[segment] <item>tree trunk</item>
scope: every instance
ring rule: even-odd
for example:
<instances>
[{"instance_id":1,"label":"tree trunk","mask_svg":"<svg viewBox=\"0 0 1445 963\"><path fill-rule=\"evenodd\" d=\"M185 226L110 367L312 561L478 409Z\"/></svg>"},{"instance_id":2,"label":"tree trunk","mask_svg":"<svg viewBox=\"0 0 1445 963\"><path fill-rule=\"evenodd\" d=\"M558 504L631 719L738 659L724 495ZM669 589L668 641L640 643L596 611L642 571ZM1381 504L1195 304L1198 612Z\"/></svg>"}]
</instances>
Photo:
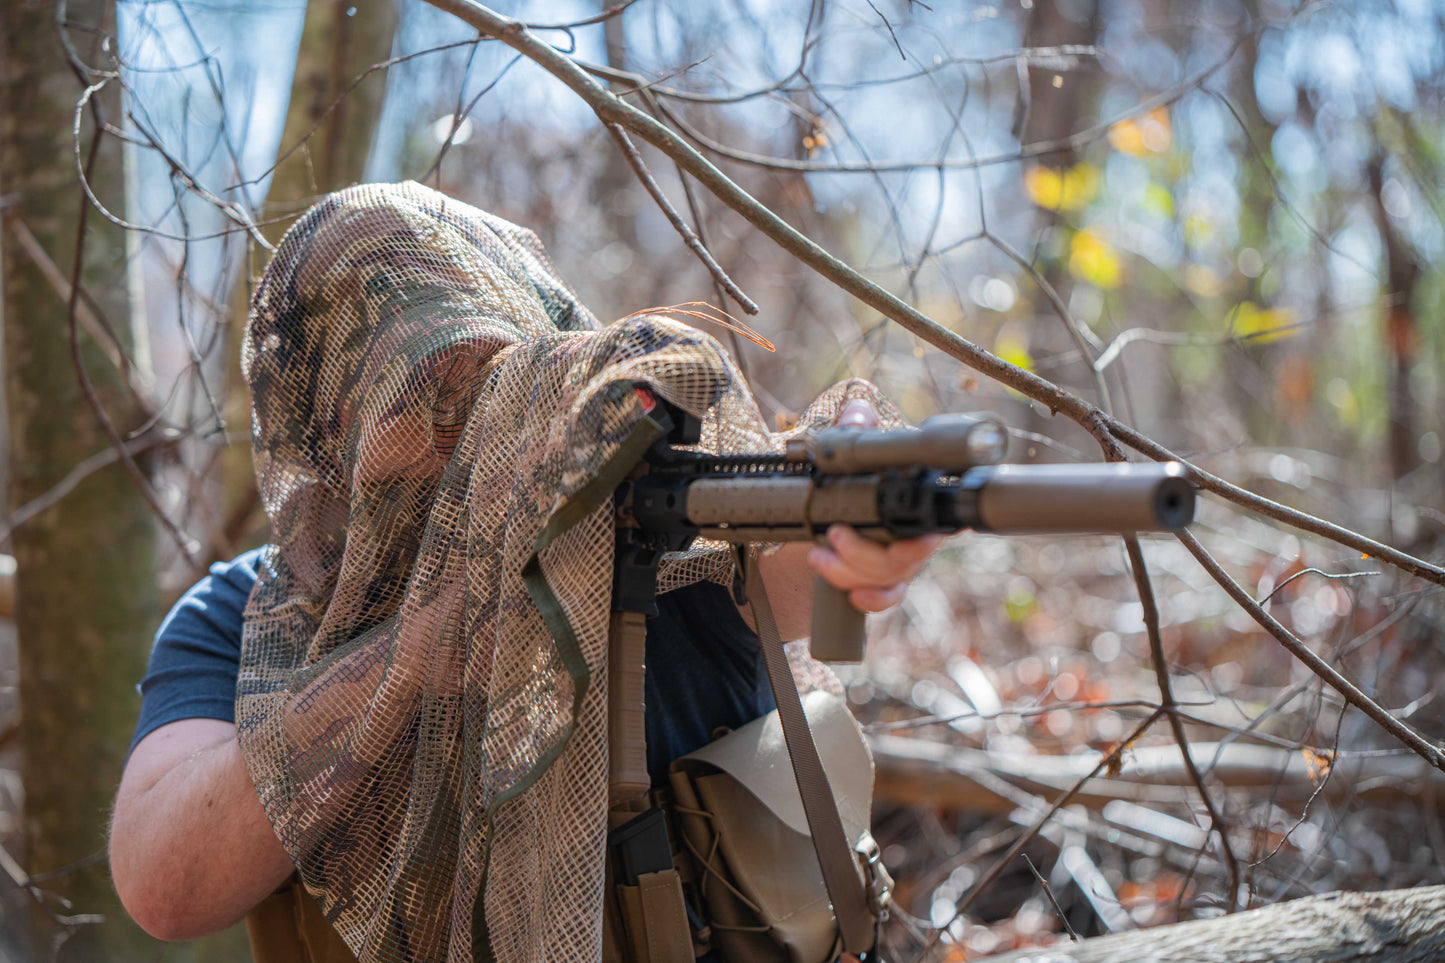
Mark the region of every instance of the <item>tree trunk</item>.
<instances>
[{"instance_id":1,"label":"tree trunk","mask_svg":"<svg viewBox=\"0 0 1445 963\"><path fill-rule=\"evenodd\" d=\"M1115 963L1268 963L1287 960L1302 963L1431 963L1445 958L1445 885L1376 893L1332 893L1279 904L1239 914L1090 939L1079 943L991 956L977 963Z\"/></svg>"},{"instance_id":2,"label":"tree trunk","mask_svg":"<svg viewBox=\"0 0 1445 963\"><path fill-rule=\"evenodd\" d=\"M1027 71L1027 91L1021 91L1013 129L1022 148L1065 141L1081 127L1097 101L1099 82L1088 69L1061 69L1034 63ZM1029 12L1024 34L1025 48L1095 45L1100 32L1100 15L1097 0L1061 4L1058 0L1038 0ZM1075 350L1075 342L1040 293L1036 315L1027 325L1024 347L1035 356L1049 356ZM1044 280L1068 303L1076 282L1070 272L1068 250L1039 262L1040 250L1025 253L1035 264ZM1050 171L1062 180L1079 159L1073 148L1063 148L1039 155L1026 164ZM1074 230L1080 226L1078 214L1065 209L1061 188L1058 208L1039 210L1039 237L1047 236L1043 228L1064 225ZM1027 428L1044 434L1054 429L1051 421L1033 405L1022 405L1018 411ZM1065 376L1083 378L1092 392L1092 373L1085 368L1076 368ZM1084 60L1077 67L1087 68L1090 61Z\"/></svg>"},{"instance_id":3,"label":"tree trunk","mask_svg":"<svg viewBox=\"0 0 1445 963\"><path fill-rule=\"evenodd\" d=\"M154 571L155 523L124 469L113 465L92 475L54 506L15 531L12 538L18 570L15 614L19 649L27 865L45 890L69 901L48 900L35 934L36 959L51 959L50 946L62 941L57 960L155 959L159 947L127 918L112 888L104 859L106 820L138 709L135 685L143 674L151 636L159 617ZM5 212L7 229L19 218L67 277L74 261L84 199L72 165L71 120L82 87L65 60L51 2L0 5L0 189L12 202ZM48 491L75 465L110 444L79 389L69 347L67 304L17 243L5 243L0 267L5 325L5 375L11 434L12 508ZM123 334L124 285L114 283L125 253L119 231L92 212L85 233L81 279ZM139 423L114 370L86 337L86 360L98 392L122 431ZM96 159L97 191L116 205L121 169L119 142L110 137ZM112 28L110 3L72 0L66 14L71 23ZM71 31L82 56L107 69L96 34ZM57 923L54 915L103 917L103 922ZM118 122L115 100L101 97L110 122Z\"/></svg>"},{"instance_id":4,"label":"tree trunk","mask_svg":"<svg viewBox=\"0 0 1445 963\"><path fill-rule=\"evenodd\" d=\"M347 93L348 86L369 67L389 58L397 22L396 4L389 0L361 3L350 0L309 0L281 148L288 152L305 138L307 143L280 162L268 192L267 214L299 214L321 195L357 182L363 176L385 90L385 71L373 72ZM268 236L276 241L289 225L289 220L265 228Z\"/></svg>"},{"instance_id":5,"label":"tree trunk","mask_svg":"<svg viewBox=\"0 0 1445 963\"><path fill-rule=\"evenodd\" d=\"M1386 157L1378 151L1370 160L1367 167L1371 191L1372 211L1383 242L1383 257L1387 284L1382 336L1386 361L1387 443L1392 480L1398 481L1418 465L1416 416L1417 406L1411 390L1411 372L1417 360L1420 337L1412 303L1421 268L1407 242L1393 223L1386 209L1384 168Z\"/></svg>"}]
</instances>

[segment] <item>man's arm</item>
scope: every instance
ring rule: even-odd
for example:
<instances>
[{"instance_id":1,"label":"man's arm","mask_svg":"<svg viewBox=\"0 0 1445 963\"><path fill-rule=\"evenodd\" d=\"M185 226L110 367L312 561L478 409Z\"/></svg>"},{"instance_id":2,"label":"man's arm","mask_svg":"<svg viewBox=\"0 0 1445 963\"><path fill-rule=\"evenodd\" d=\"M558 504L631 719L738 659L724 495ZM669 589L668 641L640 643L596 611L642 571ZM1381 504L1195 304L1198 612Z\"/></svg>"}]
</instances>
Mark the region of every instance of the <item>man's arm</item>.
<instances>
[{"instance_id":1,"label":"man's arm","mask_svg":"<svg viewBox=\"0 0 1445 963\"><path fill-rule=\"evenodd\" d=\"M198 718L169 723L148 734L135 747L125 767L115 807L110 840L110 867L116 889L132 918L151 935L166 940L189 940L230 926L286 881L295 869L265 815L241 755L232 723Z\"/></svg>"},{"instance_id":2,"label":"man's arm","mask_svg":"<svg viewBox=\"0 0 1445 963\"><path fill-rule=\"evenodd\" d=\"M160 726L135 746L124 770L113 817L110 852L113 881L125 907L140 926L159 939L188 940L230 926L283 883L296 870L262 808L239 747L233 723L195 717ZM341 810L361 783L344 773L362 773L373 760L357 757L347 736L365 732L353 742L385 751L408 726L421 678L460 672L449 660L431 658L424 634L426 621L419 618L398 634L380 633L328 669L292 698L282 721L284 736L294 746L317 747L333 737L341 742L326 748L345 772L329 782L326 806ZM329 732L331 721L361 711L360 729L346 726L339 736ZM373 699L386 675L390 679L385 698Z\"/></svg>"}]
</instances>

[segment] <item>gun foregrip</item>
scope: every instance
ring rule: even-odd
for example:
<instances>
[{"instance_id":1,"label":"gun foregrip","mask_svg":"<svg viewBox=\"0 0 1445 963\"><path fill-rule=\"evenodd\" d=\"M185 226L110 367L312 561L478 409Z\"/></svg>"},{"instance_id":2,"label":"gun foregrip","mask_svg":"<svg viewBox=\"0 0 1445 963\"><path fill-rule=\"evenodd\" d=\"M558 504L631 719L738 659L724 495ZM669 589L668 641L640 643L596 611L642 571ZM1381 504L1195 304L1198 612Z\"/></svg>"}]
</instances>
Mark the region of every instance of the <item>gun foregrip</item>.
<instances>
[{"instance_id":1,"label":"gun foregrip","mask_svg":"<svg viewBox=\"0 0 1445 963\"><path fill-rule=\"evenodd\" d=\"M810 652L813 658L826 663L857 663L863 660L866 643L865 614L854 608L849 600L847 592L836 588L820 576L815 576L812 607L812 619L810 639Z\"/></svg>"}]
</instances>

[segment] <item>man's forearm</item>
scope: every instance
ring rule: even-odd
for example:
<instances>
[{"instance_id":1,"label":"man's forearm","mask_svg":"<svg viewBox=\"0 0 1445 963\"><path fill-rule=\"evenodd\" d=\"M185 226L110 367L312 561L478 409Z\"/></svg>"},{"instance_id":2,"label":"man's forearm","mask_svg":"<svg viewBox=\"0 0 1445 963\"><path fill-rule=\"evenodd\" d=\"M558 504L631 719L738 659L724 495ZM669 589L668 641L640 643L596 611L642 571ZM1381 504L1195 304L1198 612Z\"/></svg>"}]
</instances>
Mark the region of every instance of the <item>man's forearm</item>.
<instances>
[{"instance_id":1,"label":"man's forearm","mask_svg":"<svg viewBox=\"0 0 1445 963\"><path fill-rule=\"evenodd\" d=\"M129 761L116 802L110 845L111 870L120 897L133 918L153 936L174 940L194 938L230 926L283 883L295 871L264 813L237 745L234 726L217 720L191 719L166 725L144 738Z\"/></svg>"},{"instance_id":2,"label":"man's forearm","mask_svg":"<svg viewBox=\"0 0 1445 963\"><path fill-rule=\"evenodd\" d=\"M187 719L159 728L140 741L128 762L117 799L111 844L113 875L124 904L144 929L165 939L188 939L229 926L282 884L295 870L260 803L231 724L214 719ZM429 683L435 692L459 685L460 667L452 650L438 646L424 633L431 620L415 619L405 630L394 625L377 630L288 700L281 712L279 729L299 769L326 770L324 801L298 795L291 809L310 823L340 818L372 768L409 730L421 686Z\"/></svg>"}]
</instances>

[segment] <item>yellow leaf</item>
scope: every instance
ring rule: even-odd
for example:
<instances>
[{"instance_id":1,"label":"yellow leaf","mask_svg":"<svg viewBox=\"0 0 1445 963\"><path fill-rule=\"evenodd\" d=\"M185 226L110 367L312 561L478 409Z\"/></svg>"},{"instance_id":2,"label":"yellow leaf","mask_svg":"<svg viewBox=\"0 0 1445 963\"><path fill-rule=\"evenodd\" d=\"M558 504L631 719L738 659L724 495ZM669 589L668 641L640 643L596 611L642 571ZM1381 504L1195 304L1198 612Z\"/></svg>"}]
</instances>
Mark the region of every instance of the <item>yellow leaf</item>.
<instances>
[{"instance_id":1,"label":"yellow leaf","mask_svg":"<svg viewBox=\"0 0 1445 963\"><path fill-rule=\"evenodd\" d=\"M1101 179L1099 169L1091 164L1081 163L1063 171L1040 165L1029 169L1024 176L1024 185L1026 193L1035 204L1044 209L1075 211L1081 209L1097 196Z\"/></svg>"},{"instance_id":2,"label":"yellow leaf","mask_svg":"<svg viewBox=\"0 0 1445 963\"><path fill-rule=\"evenodd\" d=\"M1034 361L1024 340L1014 333L1007 331L1000 333L994 344L994 353L1001 359L1008 363L1029 371L1034 371Z\"/></svg>"},{"instance_id":3,"label":"yellow leaf","mask_svg":"<svg viewBox=\"0 0 1445 963\"><path fill-rule=\"evenodd\" d=\"M1144 204L1146 210L1162 218L1171 218L1174 213L1174 202L1172 193L1165 187L1157 183L1151 181L1145 189Z\"/></svg>"},{"instance_id":4,"label":"yellow leaf","mask_svg":"<svg viewBox=\"0 0 1445 963\"><path fill-rule=\"evenodd\" d=\"M1101 172L1097 166L1082 162L1070 168L1065 174L1064 185L1064 202L1066 209L1075 210L1083 207L1097 196L1101 182Z\"/></svg>"},{"instance_id":5,"label":"yellow leaf","mask_svg":"<svg viewBox=\"0 0 1445 963\"><path fill-rule=\"evenodd\" d=\"M1063 179L1061 174L1053 168L1037 166L1026 171L1024 178L1025 191L1031 200L1039 207L1057 211L1061 206L1063 194Z\"/></svg>"},{"instance_id":6,"label":"yellow leaf","mask_svg":"<svg viewBox=\"0 0 1445 963\"><path fill-rule=\"evenodd\" d=\"M1235 336L1256 344L1269 343L1293 336L1298 333L1296 313L1288 307L1262 308L1251 301L1243 301L1231 311L1229 322L1231 330Z\"/></svg>"},{"instance_id":7,"label":"yellow leaf","mask_svg":"<svg viewBox=\"0 0 1445 963\"><path fill-rule=\"evenodd\" d=\"M1069 270L1077 277L1087 281L1104 290L1113 290L1120 286L1122 274L1122 263L1114 247L1098 233L1090 230L1080 230L1073 235L1070 242Z\"/></svg>"}]
</instances>

